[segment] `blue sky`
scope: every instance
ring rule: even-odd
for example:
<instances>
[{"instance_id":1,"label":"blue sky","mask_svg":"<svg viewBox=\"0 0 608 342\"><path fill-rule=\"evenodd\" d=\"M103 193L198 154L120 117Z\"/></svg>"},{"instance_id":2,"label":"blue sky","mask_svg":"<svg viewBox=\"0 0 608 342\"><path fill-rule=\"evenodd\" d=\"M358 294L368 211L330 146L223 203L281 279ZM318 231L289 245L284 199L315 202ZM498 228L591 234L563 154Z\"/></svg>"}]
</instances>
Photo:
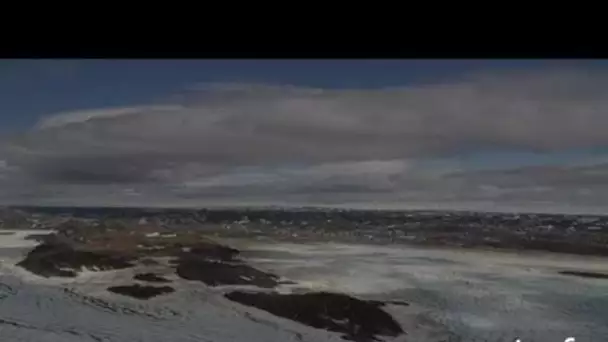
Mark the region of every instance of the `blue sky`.
<instances>
[{"instance_id":1,"label":"blue sky","mask_svg":"<svg viewBox=\"0 0 608 342\"><path fill-rule=\"evenodd\" d=\"M599 60L275 60L70 60L4 60L0 61L0 133L26 129L44 116L73 110L133 105L158 101L197 84L209 82L243 82L288 84L328 88L371 88L409 85L459 77L474 72L573 67L583 67L591 71L608 68L608 62Z\"/></svg>"},{"instance_id":2,"label":"blue sky","mask_svg":"<svg viewBox=\"0 0 608 342\"><path fill-rule=\"evenodd\" d=\"M0 70L0 203L115 205L241 205L246 204L341 205L362 207L433 207L488 210L514 210L535 208L539 211L602 211L608 207L608 138L608 62L599 60L140 60L2 60ZM202 91L198 85L232 83L233 88L212 87Z\"/></svg>"}]
</instances>

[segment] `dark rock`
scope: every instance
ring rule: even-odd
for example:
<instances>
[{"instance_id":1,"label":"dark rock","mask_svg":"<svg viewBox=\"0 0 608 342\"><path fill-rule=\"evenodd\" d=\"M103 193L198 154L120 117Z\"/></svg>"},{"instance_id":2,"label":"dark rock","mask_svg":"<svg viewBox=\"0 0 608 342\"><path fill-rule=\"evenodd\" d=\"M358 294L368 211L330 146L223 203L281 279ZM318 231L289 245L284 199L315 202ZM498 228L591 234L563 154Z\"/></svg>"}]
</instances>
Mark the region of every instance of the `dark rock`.
<instances>
[{"instance_id":1,"label":"dark rock","mask_svg":"<svg viewBox=\"0 0 608 342\"><path fill-rule=\"evenodd\" d=\"M244 305L255 307L281 317L296 321L315 328L328 330L344 334L345 339L361 342L370 341L379 341L376 336L384 336L395 337L404 333L402 328L391 315L379 308L378 302L370 302L362 300L343 294L321 292L298 294L259 293L236 291L224 295L229 299Z\"/></svg>"},{"instance_id":2,"label":"dark rock","mask_svg":"<svg viewBox=\"0 0 608 342\"><path fill-rule=\"evenodd\" d=\"M90 269L107 270L128 268L133 266L130 259L122 256L115 256L100 252L73 249L70 245L57 243L56 244L44 243L36 247L27 254L26 258L16 265L24 268L33 273L46 277L56 276L61 277L75 277L77 273L82 267L86 267Z\"/></svg>"},{"instance_id":3,"label":"dark rock","mask_svg":"<svg viewBox=\"0 0 608 342\"><path fill-rule=\"evenodd\" d=\"M135 280L137 280L149 282L166 283L171 282L171 281L163 277L157 275L153 273L144 273L140 274L136 274L134 277Z\"/></svg>"},{"instance_id":4,"label":"dark rock","mask_svg":"<svg viewBox=\"0 0 608 342\"><path fill-rule=\"evenodd\" d=\"M409 303L408 303L404 301L399 301L395 300L391 301L369 300L367 302L378 306L382 306L390 304L390 305L405 306L409 306Z\"/></svg>"},{"instance_id":5,"label":"dark rock","mask_svg":"<svg viewBox=\"0 0 608 342\"><path fill-rule=\"evenodd\" d=\"M244 264L231 264L194 258L182 258L178 261L177 270L177 274L182 278L188 280L196 280L201 281L210 286L227 285L253 285L266 288L274 288L278 283L278 277L272 274L261 271Z\"/></svg>"},{"instance_id":6,"label":"dark rock","mask_svg":"<svg viewBox=\"0 0 608 342\"><path fill-rule=\"evenodd\" d=\"M231 261L235 260L239 253L238 250L211 242L192 242L169 238L165 239L157 239L149 241L144 241L138 244L140 245L135 252L141 257L152 257L183 256L204 258L210 260Z\"/></svg>"},{"instance_id":7,"label":"dark rock","mask_svg":"<svg viewBox=\"0 0 608 342\"><path fill-rule=\"evenodd\" d=\"M185 255L190 256L194 256L199 257L210 260L228 261L232 261L236 259L240 252L233 248L217 244L211 243L200 243L190 248L189 252L185 252Z\"/></svg>"},{"instance_id":8,"label":"dark rock","mask_svg":"<svg viewBox=\"0 0 608 342\"><path fill-rule=\"evenodd\" d=\"M132 285L124 286L117 286L109 287L108 291L118 294L128 296L139 299L149 299L159 295L171 293L175 291L172 287L166 286L159 287L151 286L144 286L137 284Z\"/></svg>"},{"instance_id":9,"label":"dark rock","mask_svg":"<svg viewBox=\"0 0 608 342\"><path fill-rule=\"evenodd\" d=\"M604 279L608 279L608 274L602 273L593 272L585 271L560 271L559 274L565 275L576 276L586 278Z\"/></svg>"}]
</instances>

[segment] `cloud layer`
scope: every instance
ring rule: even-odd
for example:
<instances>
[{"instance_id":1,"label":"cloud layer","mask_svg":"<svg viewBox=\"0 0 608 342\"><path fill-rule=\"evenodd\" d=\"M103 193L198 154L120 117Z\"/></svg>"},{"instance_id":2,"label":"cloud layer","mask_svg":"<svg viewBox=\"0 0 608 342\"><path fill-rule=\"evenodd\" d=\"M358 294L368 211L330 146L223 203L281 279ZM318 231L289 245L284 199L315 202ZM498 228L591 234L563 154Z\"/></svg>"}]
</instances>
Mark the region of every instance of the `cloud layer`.
<instances>
[{"instance_id":1,"label":"cloud layer","mask_svg":"<svg viewBox=\"0 0 608 342\"><path fill-rule=\"evenodd\" d=\"M608 75L575 70L530 73L470 75L454 81L397 88L366 90L334 90L281 86L235 84L198 87L176 97L173 103L127 108L100 109L48 116L27 132L5 140L0 147L0 178L3 202L145 205L276 204L341 205L406 207L410 206L479 207L493 209L536 206L546 208L580 207L600 209L608 207L608 197L603 195L608 174L605 164L506 168L483 170L453 157L467 153L520 150L541 153L558 153L563 150L601 148L608 145Z\"/></svg>"}]
</instances>

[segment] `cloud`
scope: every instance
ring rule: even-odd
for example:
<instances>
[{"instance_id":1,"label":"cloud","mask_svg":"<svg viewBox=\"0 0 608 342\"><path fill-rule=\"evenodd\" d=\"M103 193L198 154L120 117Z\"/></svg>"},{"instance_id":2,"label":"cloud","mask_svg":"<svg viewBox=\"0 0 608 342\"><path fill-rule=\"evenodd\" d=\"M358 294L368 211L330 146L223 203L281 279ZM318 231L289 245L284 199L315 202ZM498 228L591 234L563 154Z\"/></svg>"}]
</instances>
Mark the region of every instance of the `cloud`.
<instances>
[{"instance_id":1,"label":"cloud","mask_svg":"<svg viewBox=\"0 0 608 342\"><path fill-rule=\"evenodd\" d=\"M148 114L156 111L177 110L182 108L178 106L164 106L158 105L156 106L128 107L122 108L97 109L93 110L78 111L59 114L48 117L41 120L34 126L34 130L42 130L57 127L67 126L72 123L77 124L85 123L89 120L101 120L105 118L113 118L121 116L130 115L141 113L146 113Z\"/></svg>"},{"instance_id":2,"label":"cloud","mask_svg":"<svg viewBox=\"0 0 608 342\"><path fill-rule=\"evenodd\" d=\"M215 201L297 203L301 204L342 203L405 205L415 203L487 203L515 205L550 198L554 204L567 203L571 194L582 204L608 205L608 198L595 190L608 179L606 164L582 167L560 166L504 168L492 171L478 171L463 162L449 162L438 168L434 161L478 151L496 150L550 153L573 149L599 148L608 145L608 99L608 75L584 70L546 70L535 72L504 74L477 74L438 83L386 89L318 89L277 85L233 84L196 87L175 98L172 103L56 114L46 117L28 131L3 143L0 149L0 174L16 188L3 195L6 202L19 198L79 203L84 198L117 203L138 198L156 203L209 203ZM4 170L10 167L13 171L9 178ZM580 187L589 191L577 192Z\"/></svg>"}]
</instances>

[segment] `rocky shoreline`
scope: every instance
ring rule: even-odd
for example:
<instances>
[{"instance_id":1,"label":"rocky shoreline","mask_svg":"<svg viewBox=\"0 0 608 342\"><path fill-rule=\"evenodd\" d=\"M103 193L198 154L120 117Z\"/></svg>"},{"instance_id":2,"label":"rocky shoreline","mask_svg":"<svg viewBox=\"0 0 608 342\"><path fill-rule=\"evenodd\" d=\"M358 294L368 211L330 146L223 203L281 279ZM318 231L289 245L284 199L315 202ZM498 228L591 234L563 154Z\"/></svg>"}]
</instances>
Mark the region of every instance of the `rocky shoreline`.
<instances>
[{"instance_id":1,"label":"rocky shoreline","mask_svg":"<svg viewBox=\"0 0 608 342\"><path fill-rule=\"evenodd\" d=\"M557 273L564 275L573 276L584 278L603 279L608 279L608 274L604 273L585 271L573 271L569 270L571 271L561 271Z\"/></svg>"},{"instance_id":2,"label":"rocky shoreline","mask_svg":"<svg viewBox=\"0 0 608 342\"><path fill-rule=\"evenodd\" d=\"M134 279L136 280L155 283L170 283L171 281L165 278L153 273L142 273L134 275Z\"/></svg>"},{"instance_id":3,"label":"rocky shoreline","mask_svg":"<svg viewBox=\"0 0 608 342\"><path fill-rule=\"evenodd\" d=\"M355 341L377 341L377 336L395 337L404 333L403 329L391 315L379 308L383 303L376 301L365 301L344 294L324 292L317 292L301 294L285 294L235 291L226 294L225 297L239 303L266 311L278 316L303 323L312 327L342 333L344 339Z\"/></svg>"},{"instance_id":4,"label":"rocky shoreline","mask_svg":"<svg viewBox=\"0 0 608 342\"><path fill-rule=\"evenodd\" d=\"M17 265L41 277L77 277L81 271L106 271L132 268L165 267L183 280L202 282L201 286L218 287L227 286L250 286L251 292L233 291L224 294L225 298L244 306L251 307L315 328L340 333L344 339L360 342L377 341L377 336L395 337L404 333L403 329L391 315L381 308L386 304L404 305L408 304L363 300L343 293L317 292L298 294L287 294L275 292L278 285L294 283L277 275L257 269L239 258L240 251L187 232L160 233L134 230L106 231L104 235L83 230L78 232L61 230L55 233L35 237L42 243L30 251ZM134 283L113 285L106 288L108 292L142 301L178 292L168 279L151 271L136 273L133 277ZM158 259L170 257L168 265L164 266ZM153 285L148 283L163 283L164 285Z\"/></svg>"},{"instance_id":5,"label":"rocky shoreline","mask_svg":"<svg viewBox=\"0 0 608 342\"><path fill-rule=\"evenodd\" d=\"M137 284L121 286L114 286L108 287L108 291L118 294L124 295L139 299L149 299L158 295L167 294L175 292L174 288L167 286L155 287L157 286L144 286Z\"/></svg>"},{"instance_id":6,"label":"rocky shoreline","mask_svg":"<svg viewBox=\"0 0 608 342\"><path fill-rule=\"evenodd\" d=\"M113 255L106 253L75 249L71 245L64 243L45 242L39 245L29 252L25 258L20 262L17 265L26 269L31 272L44 277L76 277L81 270L86 269L98 271L121 269L128 268L134 266L130 258L123 256Z\"/></svg>"}]
</instances>

